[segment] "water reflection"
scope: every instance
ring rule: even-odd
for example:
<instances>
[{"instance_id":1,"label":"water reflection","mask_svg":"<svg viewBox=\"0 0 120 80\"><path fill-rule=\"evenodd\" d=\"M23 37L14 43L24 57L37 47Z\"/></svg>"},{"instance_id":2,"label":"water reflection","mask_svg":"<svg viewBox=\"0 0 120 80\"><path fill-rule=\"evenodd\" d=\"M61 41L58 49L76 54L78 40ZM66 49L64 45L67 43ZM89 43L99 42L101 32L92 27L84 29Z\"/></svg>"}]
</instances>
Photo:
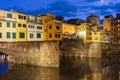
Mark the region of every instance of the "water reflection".
<instances>
[{"instance_id":1,"label":"water reflection","mask_svg":"<svg viewBox=\"0 0 120 80\"><path fill-rule=\"evenodd\" d=\"M120 59L118 58L107 58L100 60L102 59L80 59L66 58L68 59L62 58L60 63L60 68L52 68L42 67L38 67L27 65L11 64L9 64L9 69L7 72L0 74L0 80L120 80ZM1 70L4 70L3 67L8 66L8 65L6 62L4 65L3 63L0 67ZM8 68L8 67L6 68L7 70ZM2 72L4 71L0 71Z\"/></svg>"},{"instance_id":2,"label":"water reflection","mask_svg":"<svg viewBox=\"0 0 120 80\"><path fill-rule=\"evenodd\" d=\"M10 64L10 69L5 73L1 76L0 75L0 79L7 80L17 80L15 79L20 80L59 80L59 69L57 68L43 68L37 67L33 66L35 67L28 65L24 65L14 64Z\"/></svg>"},{"instance_id":3,"label":"water reflection","mask_svg":"<svg viewBox=\"0 0 120 80\"><path fill-rule=\"evenodd\" d=\"M61 75L60 80L120 80L120 59L118 58L113 58L97 59L70 59L66 58L68 59L64 59L61 61L60 74Z\"/></svg>"}]
</instances>

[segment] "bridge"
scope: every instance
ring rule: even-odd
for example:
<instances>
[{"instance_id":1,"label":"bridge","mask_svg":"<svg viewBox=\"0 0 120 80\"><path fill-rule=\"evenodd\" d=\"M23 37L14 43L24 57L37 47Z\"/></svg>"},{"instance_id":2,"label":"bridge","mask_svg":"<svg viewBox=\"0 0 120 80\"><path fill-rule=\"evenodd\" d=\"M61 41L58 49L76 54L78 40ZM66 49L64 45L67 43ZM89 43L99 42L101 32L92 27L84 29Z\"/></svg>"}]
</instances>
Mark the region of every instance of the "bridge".
<instances>
[{"instance_id":1,"label":"bridge","mask_svg":"<svg viewBox=\"0 0 120 80\"><path fill-rule=\"evenodd\" d=\"M52 41L50 42L33 42L17 43L0 43L0 52L5 54L9 56L9 62L16 63L25 64L39 66L47 66L58 67L59 65L59 53L58 55L59 49L59 42Z\"/></svg>"}]
</instances>

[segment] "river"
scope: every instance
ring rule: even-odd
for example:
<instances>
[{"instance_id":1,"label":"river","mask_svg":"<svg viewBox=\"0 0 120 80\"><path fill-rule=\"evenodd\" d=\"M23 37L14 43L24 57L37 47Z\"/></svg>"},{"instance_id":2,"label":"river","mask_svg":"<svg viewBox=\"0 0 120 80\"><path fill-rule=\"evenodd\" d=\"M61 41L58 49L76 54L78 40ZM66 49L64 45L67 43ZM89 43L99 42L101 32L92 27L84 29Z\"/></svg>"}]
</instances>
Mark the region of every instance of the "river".
<instances>
[{"instance_id":1,"label":"river","mask_svg":"<svg viewBox=\"0 0 120 80\"><path fill-rule=\"evenodd\" d=\"M61 58L60 61L60 66L59 68L47 67L39 67L27 65L23 65L10 63L2 61L0 64L0 80L120 80L120 61L119 57L115 58L117 57L111 58L112 57L108 57L103 59L96 58L98 59L88 58L81 58L83 59L77 58L79 59L71 58Z\"/></svg>"}]
</instances>

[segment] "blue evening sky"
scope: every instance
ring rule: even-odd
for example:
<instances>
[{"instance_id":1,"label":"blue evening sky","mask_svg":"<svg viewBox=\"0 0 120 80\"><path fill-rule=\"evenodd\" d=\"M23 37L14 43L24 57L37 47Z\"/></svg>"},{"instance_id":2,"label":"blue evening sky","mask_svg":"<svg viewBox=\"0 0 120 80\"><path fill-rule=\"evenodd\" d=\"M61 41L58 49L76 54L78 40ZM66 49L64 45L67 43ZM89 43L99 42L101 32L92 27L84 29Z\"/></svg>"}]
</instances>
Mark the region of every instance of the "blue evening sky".
<instances>
[{"instance_id":1,"label":"blue evening sky","mask_svg":"<svg viewBox=\"0 0 120 80\"><path fill-rule=\"evenodd\" d=\"M102 20L105 15L115 15L115 14L120 12L120 0L0 0L0 7L1 9L12 10L10 9L16 10L27 13L31 14L36 15L39 13L40 13L44 14L48 12L53 13L59 16L59 15L64 16L65 19L76 18L80 18L84 20L85 20L88 15L93 14L100 16L100 17Z\"/></svg>"}]
</instances>

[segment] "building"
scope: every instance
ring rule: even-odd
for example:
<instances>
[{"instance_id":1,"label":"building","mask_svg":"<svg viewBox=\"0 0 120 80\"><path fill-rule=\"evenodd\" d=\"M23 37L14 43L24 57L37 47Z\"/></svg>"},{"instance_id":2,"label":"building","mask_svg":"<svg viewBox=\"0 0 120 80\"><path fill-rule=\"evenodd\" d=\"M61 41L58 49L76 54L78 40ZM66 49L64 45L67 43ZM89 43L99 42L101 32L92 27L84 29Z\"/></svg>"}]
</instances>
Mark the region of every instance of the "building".
<instances>
[{"instance_id":1,"label":"building","mask_svg":"<svg viewBox=\"0 0 120 80\"><path fill-rule=\"evenodd\" d=\"M27 23L28 15L24 13L16 11L11 10L12 13L14 13L16 21L16 41L21 42L23 42L27 41Z\"/></svg>"},{"instance_id":2,"label":"building","mask_svg":"<svg viewBox=\"0 0 120 80\"><path fill-rule=\"evenodd\" d=\"M83 22L82 21L81 19L70 19L66 21L67 23L75 25L79 25Z\"/></svg>"},{"instance_id":3,"label":"building","mask_svg":"<svg viewBox=\"0 0 120 80\"><path fill-rule=\"evenodd\" d=\"M43 33L44 28L40 21L37 21L37 17L36 16L28 15L27 24L27 41L43 41L44 40L43 36L44 38Z\"/></svg>"},{"instance_id":4,"label":"building","mask_svg":"<svg viewBox=\"0 0 120 80\"><path fill-rule=\"evenodd\" d=\"M112 24L111 31L112 29L111 34L112 43L115 44L120 44L120 14L116 14L116 19L115 17L112 21Z\"/></svg>"},{"instance_id":5,"label":"building","mask_svg":"<svg viewBox=\"0 0 120 80\"><path fill-rule=\"evenodd\" d=\"M107 33L109 32L101 29L100 32L101 30L101 42L104 43L110 43L111 39L111 37L109 33Z\"/></svg>"},{"instance_id":6,"label":"building","mask_svg":"<svg viewBox=\"0 0 120 80\"><path fill-rule=\"evenodd\" d=\"M92 28L91 27L88 23L84 22L86 23L81 23L81 25L77 26L76 27L76 37L81 40L83 40L84 43L96 42L100 42L100 31L98 30L92 29L93 27L94 29L94 25Z\"/></svg>"},{"instance_id":7,"label":"building","mask_svg":"<svg viewBox=\"0 0 120 80\"><path fill-rule=\"evenodd\" d=\"M63 38L70 38L74 37L75 33L75 25L67 23L62 23L62 30Z\"/></svg>"},{"instance_id":8,"label":"building","mask_svg":"<svg viewBox=\"0 0 120 80\"><path fill-rule=\"evenodd\" d=\"M80 23L82 24L77 26L76 25L75 32L77 38L84 41L85 43L86 41L86 35L87 23Z\"/></svg>"},{"instance_id":9,"label":"building","mask_svg":"<svg viewBox=\"0 0 120 80\"><path fill-rule=\"evenodd\" d=\"M16 22L14 13L10 12L11 11L0 10L0 42L15 42L16 40Z\"/></svg>"},{"instance_id":10,"label":"building","mask_svg":"<svg viewBox=\"0 0 120 80\"><path fill-rule=\"evenodd\" d=\"M111 30L112 25L113 17L112 15L109 15L104 17L103 26L103 30L110 32Z\"/></svg>"},{"instance_id":11,"label":"building","mask_svg":"<svg viewBox=\"0 0 120 80\"><path fill-rule=\"evenodd\" d=\"M54 41L61 40L62 40L62 22L58 20L56 20L56 16L53 14L47 13L47 15L40 15L39 13L38 17L38 21L41 21L43 25L44 29L44 40L47 41L52 41L56 40Z\"/></svg>"},{"instance_id":12,"label":"building","mask_svg":"<svg viewBox=\"0 0 120 80\"><path fill-rule=\"evenodd\" d=\"M99 16L93 15L91 15L87 17L87 22L88 24L92 24L92 26L97 26L98 29L100 26L100 20Z\"/></svg>"}]
</instances>

